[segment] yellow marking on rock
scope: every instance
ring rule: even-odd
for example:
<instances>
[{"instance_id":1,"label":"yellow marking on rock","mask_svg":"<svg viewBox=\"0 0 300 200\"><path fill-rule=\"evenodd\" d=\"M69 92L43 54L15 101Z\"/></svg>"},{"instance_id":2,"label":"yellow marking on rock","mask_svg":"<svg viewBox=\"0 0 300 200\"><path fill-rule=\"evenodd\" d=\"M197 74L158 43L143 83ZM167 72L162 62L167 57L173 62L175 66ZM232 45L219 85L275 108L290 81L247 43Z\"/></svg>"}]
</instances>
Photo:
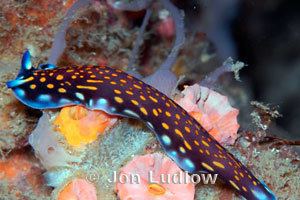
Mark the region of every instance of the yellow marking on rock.
<instances>
[{"instance_id":1,"label":"yellow marking on rock","mask_svg":"<svg viewBox=\"0 0 300 200\"><path fill-rule=\"evenodd\" d=\"M115 88L114 93L119 94L121 94L121 91L116 89Z\"/></svg>"},{"instance_id":2,"label":"yellow marking on rock","mask_svg":"<svg viewBox=\"0 0 300 200\"><path fill-rule=\"evenodd\" d=\"M175 129L175 133L181 137L183 138L183 135L181 131L177 129Z\"/></svg>"},{"instance_id":3,"label":"yellow marking on rock","mask_svg":"<svg viewBox=\"0 0 300 200\"><path fill-rule=\"evenodd\" d=\"M60 88L59 87L58 92L62 93L66 93L66 90L64 88Z\"/></svg>"},{"instance_id":4,"label":"yellow marking on rock","mask_svg":"<svg viewBox=\"0 0 300 200\"><path fill-rule=\"evenodd\" d=\"M141 107L140 110L144 115L148 115L148 114L147 110L143 107Z\"/></svg>"},{"instance_id":5,"label":"yellow marking on rock","mask_svg":"<svg viewBox=\"0 0 300 200\"><path fill-rule=\"evenodd\" d=\"M71 69L65 71L69 73L75 71Z\"/></svg>"},{"instance_id":6,"label":"yellow marking on rock","mask_svg":"<svg viewBox=\"0 0 300 200\"><path fill-rule=\"evenodd\" d=\"M179 124L178 121L173 122L177 125Z\"/></svg>"},{"instance_id":7,"label":"yellow marking on rock","mask_svg":"<svg viewBox=\"0 0 300 200\"><path fill-rule=\"evenodd\" d=\"M47 78L43 77L41 79L40 77L40 82L45 82L47 80L45 79Z\"/></svg>"},{"instance_id":8,"label":"yellow marking on rock","mask_svg":"<svg viewBox=\"0 0 300 200\"><path fill-rule=\"evenodd\" d=\"M230 180L229 179L230 184L235 188L238 190L240 190L240 189L236 184L234 181Z\"/></svg>"},{"instance_id":9,"label":"yellow marking on rock","mask_svg":"<svg viewBox=\"0 0 300 200\"><path fill-rule=\"evenodd\" d=\"M104 80L105 79L109 80L111 78L108 76L104 76Z\"/></svg>"},{"instance_id":10,"label":"yellow marking on rock","mask_svg":"<svg viewBox=\"0 0 300 200\"><path fill-rule=\"evenodd\" d=\"M192 150L192 148L189 143L185 140L184 141L184 145L185 145L187 149Z\"/></svg>"},{"instance_id":11,"label":"yellow marking on rock","mask_svg":"<svg viewBox=\"0 0 300 200\"><path fill-rule=\"evenodd\" d=\"M168 124L167 124L163 122L162 125L164 129L168 130L169 128Z\"/></svg>"},{"instance_id":12,"label":"yellow marking on rock","mask_svg":"<svg viewBox=\"0 0 300 200\"><path fill-rule=\"evenodd\" d=\"M255 181L253 181L253 185L256 186L257 184L257 182Z\"/></svg>"},{"instance_id":13,"label":"yellow marking on rock","mask_svg":"<svg viewBox=\"0 0 300 200\"><path fill-rule=\"evenodd\" d=\"M199 152L202 154L205 152L201 149L199 149Z\"/></svg>"},{"instance_id":14,"label":"yellow marking on rock","mask_svg":"<svg viewBox=\"0 0 300 200\"><path fill-rule=\"evenodd\" d=\"M201 165L206 169L210 171L214 171L214 170L211 166L204 162L202 162Z\"/></svg>"},{"instance_id":15,"label":"yellow marking on rock","mask_svg":"<svg viewBox=\"0 0 300 200\"><path fill-rule=\"evenodd\" d=\"M138 101L134 100L131 100L132 103L137 106L138 105L139 105Z\"/></svg>"},{"instance_id":16,"label":"yellow marking on rock","mask_svg":"<svg viewBox=\"0 0 300 200\"><path fill-rule=\"evenodd\" d=\"M141 100L146 101L146 98L142 95L140 95L140 99L143 99Z\"/></svg>"},{"instance_id":17,"label":"yellow marking on rock","mask_svg":"<svg viewBox=\"0 0 300 200\"><path fill-rule=\"evenodd\" d=\"M99 74L103 74L103 72L101 71L99 71Z\"/></svg>"},{"instance_id":18,"label":"yellow marking on rock","mask_svg":"<svg viewBox=\"0 0 300 200\"><path fill-rule=\"evenodd\" d=\"M251 179L252 179L252 176L248 175L248 178Z\"/></svg>"},{"instance_id":19,"label":"yellow marking on rock","mask_svg":"<svg viewBox=\"0 0 300 200\"><path fill-rule=\"evenodd\" d=\"M157 109L159 113L162 113L162 110L159 108Z\"/></svg>"},{"instance_id":20,"label":"yellow marking on rock","mask_svg":"<svg viewBox=\"0 0 300 200\"><path fill-rule=\"evenodd\" d=\"M84 89L93 90L97 90L97 87L91 86L77 85L76 87L79 89Z\"/></svg>"},{"instance_id":21,"label":"yellow marking on rock","mask_svg":"<svg viewBox=\"0 0 300 200\"><path fill-rule=\"evenodd\" d=\"M56 78L56 80L63 80L64 77L61 75L57 75Z\"/></svg>"},{"instance_id":22,"label":"yellow marking on rock","mask_svg":"<svg viewBox=\"0 0 300 200\"><path fill-rule=\"evenodd\" d=\"M78 76L81 78L84 78L84 76L82 75Z\"/></svg>"},{"instance_id":23,"label":"yellow marking on rock","mask_svg":"<svg viewBox=\"0 0 300 200\"><path fill-rule=\"evenodd\" d=\"M167 102L164 104L168 107L170 107L170 104Z\"/></svg>"},{"instance_id":24,"label":"yellow marking on rock","mask_svg":"<svg viewBox=\"0 0 300 200\"><path fill-rule=\"evenodd\" d=\"M73 74L78 75L79 75L79 72L76 72Z\"/></svg>"},{"instance_id":25,"label":"yellow marking on rock","mask_svg":"<svg viewBox=\"0 0 300 200\"><path fill-rule=\"evenodd\" d=\"M111 76L115 77L119 76L115 73L112 73Z\"/></svg>"},{"instance_id":26,"label":"yellow marking on rock","mask_svg":"<svg viewBox=\"0 0 300 200\"><path fill-rule=\"evenodd\" d=\"M215 161L213 161L213 164L217 167L224 169L225 167L222 163Z\"/></svg>"},{"instance_id":27,"label":"yellow marking on rock","mask_svg":"<svg viewBox=\"0 0 300 200\"><path fill-rule=\"evenodd\" d=\"M115 96L114 99L117 103L123 103L124 102L122 98L117 96Z\"/></svg>"},{"instance_id":28,"label":"yellow marking on rock","mask_svg":"<svg viewBox=\"0 0 300 200\"><path fill-rule=\"evenodd\" d=\"M127 78L132 80L134 78L132 76L128 75L127 74Z\"/></svg>"},{"instance_id":29,"label":"yellow marking on rock","mask_svg":"<svg viewBox=\"0 0 300 200\"><path fill-rule=\"evenodd\" d=\"M201 140L202 144L206 146L207 147L209 147L209 145L206 141L202 140L202 142Z\"/></svg>"},{"instance_id":30,"label":"yellow marking on rock","mask_svg":"<svg viewBox=\"0 0 300 200\"><path fill-rule=\"evenodd\" d=\"M238 174L238 173L235 169L234 172L237 176Z\"/></svg>"},{"instance_id":31,"label":"yellow marking on rock","mask_svg":"<svg viewBox=\"0 0 300 200\"><path fill-rule=\"evenodd\" d=\"M167 117L171 117L171 113L167 111L165 113Z\"/></svg>"},{"instance_id":32,"label":"yellow marking on rock","mask_svg":"<svg viewBox=\"0 0 300 200\"><path fill-rule=\"evenodd\" d=\"M142 89L139 85L135 84L133 84L134 87L138 89Z\"/></svg>"},{"instance_id":33,"label":"yellow marking on rock","mask_svg":"<svg viewBox=\"0 0 300 200\"><path fill-rule=\"evenodd\" d=\"M197 146L199 146L199 145L198 141L194 140L194 144Z\"/></svg>"},{"instance_id":34,"label":"yellow marking on rock","mask_svg":"<svg viewBox=\"0 0 300 200\"><path fill-rule=\"evenodd\" d=\"M190 128L185 126L185 128L186 132L190 133Z\"/></svg>"},{"instance_id":35,"label":"yellow marking on rock","mask_svg":"<svg viewBox=\"0 0 300 200\"><path fill-rule=\"evenodd\" d=\"M35 84L31 84L30 87L31 89L35 89L36 87L36 85Z\"/></svg>"},{"instance_id":36,"label":"yellow marking on rock","mask_svg":"<svg viewBox=\"0 0 300 200\"><path fill-rule=\"evenodd\" d=\"M180 115L179 114L175 114L175 116L179 121L180 119Z\"/></svg>"},{"instance_id":37,"label":"yellow marking on rock","mask_svg":"<svg viewBox=\"0 0 300 200\"><path fill-rule=\"evenodd\" d=\"M133 92L126 90L126 93L130 95L133 95Z\"/></svg>"},{"instance_id":38,"label":"yellow marking on rock","mask_svg":"<svg viewBox=\"0 0 300 200\"><path fill-rule=\"evenodd\" d=\"M195 134L198 135L199 135L199 134L198 130L195 130Z\"/></svg>"},{"instance_id":39,"label":"yellow marking on rock","mask_svg":"<svg viewBox=\"0 0 300 200\"><path fill-rule=\"evenodd\" d=\"M230 166L232 166L234 165L230 162L228 162Z\"/></svg>"},{"instance_id":40,"label":"yellow marking on rock","mask_svg":"<svg viewBox=\"0 0 300 200\"><path fill-rule=\"evenodd\" d=\"M155 98L151 96L148 97L153 101L153 102L158 103L158 100Z\"/></svg>"},{"instance_id":41,"label":"yellow marking on rock","mask_svg":"<svg viewBox=\"0 0 300 200\"><path fill-rule=\"evenodd\" d=\"M114 81L111 81L110 84L114 85L118 84Z\"/></svg>"},{"instance_id":42,"label":"yellow marking on rock","mask_svg":"<svg viewBox=\"0 0 300 200\"><path fill-rule=\"evenodd\" d=\"M156 109L153 109L152 111L155 116L158 116L158 113Z\"/></svg>"},{"instance_id":43,"label":"yellow marking on rock","mask_svg":"<svg viewBox=\"0 0 300 200\"><path fill-rule=\"evenodd\" d=\"M74 75L71 76L72 79L76 79L77 77Z\"/></svg>"},{"instance_id":44,"label":"yellow marking on rock","mask_svg":"<svg viewBox=\"0 0 300 200\"><path fill-rule=\"evenodd\" d=\"M103 70L107 73L109 73L111 71L107 70Z\"/></svg>"},{"instance_id":45,"label":"yellow marking on rock","mask_svg":"<svg viewBox=\"0 0 300 200\"><path fill-rule=\"evenodd\" d=\"M71 86L71 83L68 81L65 82L65 83L70 86Z\"/></svg>"},{"instance_id":46,"label":"yellow marking on rock","mask_svg":"<svg viewBox=\"0 0 300 200\"><path fill-rule=\"evenodd\" d=\"M96 78L96 75L92 74L91 76L90 74L90 78Z\"/></svg>"}]
</instances>

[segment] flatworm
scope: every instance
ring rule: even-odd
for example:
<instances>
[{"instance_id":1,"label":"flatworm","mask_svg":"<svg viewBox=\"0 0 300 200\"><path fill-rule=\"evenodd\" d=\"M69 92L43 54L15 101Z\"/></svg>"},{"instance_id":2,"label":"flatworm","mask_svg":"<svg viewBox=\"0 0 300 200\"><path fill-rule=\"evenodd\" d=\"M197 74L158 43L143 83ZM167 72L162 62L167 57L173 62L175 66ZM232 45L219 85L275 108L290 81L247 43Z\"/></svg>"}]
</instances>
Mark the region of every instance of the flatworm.
<instances>
[{"instance_id":1,"label":"flatworm","mask_svg":"<svg viewBox=\"0 0 300 200\"><path fill-rule=\"evenodd\" d=\"M52 65L44 64L40 68L36 69L31 66L30 58L30 54L27 50L23 56L21 69L16 79L8 82L7 86L13 90L16 97L23 103L30 107L38 109L44 109L57 108L72 105L83 105L92 110L101 110L111 114L139 119L146 123L148 127L156 133L157 138L168 156L177 163L178 166L189 173L197 173L204 171L211 173L216 173L228 184L233 187L236 191L247 199L277 199L272 192L264 183L259 181L241 162L236 159L212 137L203 129L201 125L182 108L172 100L156 89L120 70L107 67L108 66L77 66L57 68Z\"/></svg>"}]
</instances>

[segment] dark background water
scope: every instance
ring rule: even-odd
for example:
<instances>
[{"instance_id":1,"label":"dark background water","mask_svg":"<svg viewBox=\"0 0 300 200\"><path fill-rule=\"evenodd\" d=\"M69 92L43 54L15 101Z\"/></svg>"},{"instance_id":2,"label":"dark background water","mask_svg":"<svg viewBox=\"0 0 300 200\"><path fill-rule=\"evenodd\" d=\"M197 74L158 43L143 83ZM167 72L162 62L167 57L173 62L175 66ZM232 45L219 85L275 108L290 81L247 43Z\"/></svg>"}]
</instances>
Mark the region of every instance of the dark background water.
<instances>
[{"instance_id":1,"label":"dark background water","mask_svg":"<svg viewBox=\"0 0 300 200\"><path fill-rule=\"evenodd\" d=\"M277 119L276 122L288 138L299 139L300 135L299 127L300 123L300 2L288 0L249 0L245 1L231 0L217 0L213 1L192 1L188 2L177 1L177 5L185 11L187 18L187 26L189 30L197 29L207 34L215 43L220 57L224 59L229 56L233 56L239 60L244 62L248 65L241 73L242 80L249 82L249 86L253 94L255 100L279 106L279 110L283 117ZM201 21L199 24L199 17Z\"/></svg>"}]
</instances>

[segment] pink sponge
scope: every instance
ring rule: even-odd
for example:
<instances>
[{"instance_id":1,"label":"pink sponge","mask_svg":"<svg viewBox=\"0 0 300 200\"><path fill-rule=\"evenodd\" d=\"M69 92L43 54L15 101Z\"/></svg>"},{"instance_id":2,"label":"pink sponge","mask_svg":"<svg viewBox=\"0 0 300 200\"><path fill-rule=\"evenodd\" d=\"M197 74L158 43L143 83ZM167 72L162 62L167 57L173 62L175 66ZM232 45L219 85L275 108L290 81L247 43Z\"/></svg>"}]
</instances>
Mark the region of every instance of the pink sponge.
<instances>
[{"instance_id":1,"label":"pink sponge","mask_svg":"<svg viewBox=\"0 0 300 200\"><path fill-rule=\"evenodd\" d=\"M176 102L192 115L196 119L216 140L222 144L230 145L234 143L237 137L237 132L239 128L239 125L237 121L237 118L239 111L231 106L229 102L227 97L220 94L208 88L196 84L194 85L185 87L185 88L182 92L182 97L177 97Z\"/></svg>"}]
</instances>

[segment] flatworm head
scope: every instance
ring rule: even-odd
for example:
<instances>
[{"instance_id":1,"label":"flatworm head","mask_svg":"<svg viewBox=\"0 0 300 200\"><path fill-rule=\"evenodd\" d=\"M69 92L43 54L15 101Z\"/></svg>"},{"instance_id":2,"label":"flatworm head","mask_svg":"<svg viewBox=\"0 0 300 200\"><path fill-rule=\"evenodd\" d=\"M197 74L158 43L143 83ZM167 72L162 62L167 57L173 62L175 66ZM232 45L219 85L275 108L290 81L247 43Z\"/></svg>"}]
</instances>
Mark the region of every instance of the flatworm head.
<instances>
[{"instance_id":1,"label":"flatworm head","mask_svg":"<svg viewBox=\"0 0 300 200\"><path fill-rule=\"evenodd\" d=\"M277 199L268 187L257 179L254 175L214 139L208 133L201 125L182 108L172 100L156 89L133 77L122 71L104 66L75 66L71 67L55 68L51 65L43 65L40 69L35 69L30 65L29 56L25 53L21 70L16 79L7 83L7 86L13 90L17 98L25 104L31 107L39 109L56 108L65 106L78 104L83 105L90 109L101 110L111 114L119 115L139 119L146 123L149 128L155 132L157 137L166 153L170 158L176 162L179 167L191 173L196 173L203 171L219 174L219 177L247 199Z\"/></svg>"}]
</instances>

